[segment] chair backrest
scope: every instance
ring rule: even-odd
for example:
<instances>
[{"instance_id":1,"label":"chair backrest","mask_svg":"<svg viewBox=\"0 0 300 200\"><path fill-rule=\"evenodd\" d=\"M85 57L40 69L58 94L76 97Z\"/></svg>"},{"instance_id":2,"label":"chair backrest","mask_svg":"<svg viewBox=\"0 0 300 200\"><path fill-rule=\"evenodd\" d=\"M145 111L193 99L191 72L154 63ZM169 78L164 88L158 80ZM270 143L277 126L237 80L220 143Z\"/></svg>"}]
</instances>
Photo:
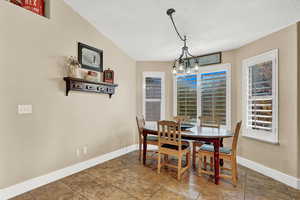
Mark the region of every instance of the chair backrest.
<instances>
[{"instance_id":1,"label":"chair backrest","mask_svg":"<svg viewBox=\"0 0 300 200\"><path fill-rule=\"evenodd\" d=\"M189 116L174 116L173 118L177 123L181 123L186 121L189 120Z\"/></svg>"},{"instance_id":2,"label":"chair backrest","mask_svg":"<svg viewBox=\"0 0 300 200\"><path fill-rule=\"evenodd\" d=\"M139 133L139 135L142 135L144 126L145 126L145 122L144 119L137 116L136 115L136 120Z\"/></svg>"},{"instance_id":3,"label":"chair backrest","mask_svg":"<svg viewBox=\"0 0 300 200\"><path fill-rule=\"evenodd\" d=\"M234 135L232 143L232 150L233 154L236 154L237 148L237 144L239 135L242 122L243 121L239 121L236 126Z\"/></svg>"},{"instance_id":4,"label":"chair backrest","mask_svg":"<svg viewBox=\"0 0 300 200\"><path fill-rule=\"evenodd\" d=\"M158 134L159 148L162 144L166 144L175 145L179 147L178 149L181 150L181 143L182 145L181 136L181 130L180 123L179 123L172 121L168 121L164 120L162 121L158 121L157 125L158 129Z\"/></svg>"},{"instance_id":5,"label":"chair backrest","mask_svg":"<svg viewBox=\"0 0 300 200\"><path fill-rule=\"evenodd\" d=\"M199 116L200 126L201 127L207 127L216 128L220 128L220 120L218 118L214 118L207 116Z\"/></svg>"}]
</instances>

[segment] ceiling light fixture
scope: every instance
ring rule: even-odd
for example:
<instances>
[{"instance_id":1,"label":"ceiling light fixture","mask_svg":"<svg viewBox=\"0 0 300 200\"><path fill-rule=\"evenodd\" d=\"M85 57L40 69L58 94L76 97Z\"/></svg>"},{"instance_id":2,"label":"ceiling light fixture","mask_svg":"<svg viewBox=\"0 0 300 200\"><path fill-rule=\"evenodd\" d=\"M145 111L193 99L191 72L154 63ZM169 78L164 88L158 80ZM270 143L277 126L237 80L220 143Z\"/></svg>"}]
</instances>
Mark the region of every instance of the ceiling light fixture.
<instances>
[{"instance_id":1,"label":"ceiling light fixture","mask_svg":"<svg viewBox=\"0 0 300 200\"><path fill-rule=\"evenodd\" d=\"M189 59L190 57L195 58L197 58L190 53L186 44L187 42L187 38L185 34L183 37L182 37L177 28L173 18L173 14L175 13L175 9L171 8L167 10L167 14L170 18L174 28L177 34L181 41L183 41L184 45L182 48L181 55L174 61L173 68L172 72L175 74L180 73L186 73L197 72L199 68L199 64L197 60L198 59L195 59L195 63L196 64L192 65Z\"/></svg>"}]
</instances>

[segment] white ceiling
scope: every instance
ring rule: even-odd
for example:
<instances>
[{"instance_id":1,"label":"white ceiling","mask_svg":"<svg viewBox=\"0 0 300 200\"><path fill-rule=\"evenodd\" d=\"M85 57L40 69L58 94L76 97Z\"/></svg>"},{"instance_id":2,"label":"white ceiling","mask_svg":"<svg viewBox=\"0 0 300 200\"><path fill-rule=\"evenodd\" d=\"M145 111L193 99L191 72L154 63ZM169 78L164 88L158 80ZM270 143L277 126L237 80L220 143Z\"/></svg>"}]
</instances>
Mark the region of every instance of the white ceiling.
<instances>
[{"instance_id":1,"label":"white ceiling","mask_svg":"<svg viewBox=\"0 0 300 200\"><path fill-rule=\"evenodd\" d=\"M188 45L192 54L197 55L218 51L234 49L287 26L300 20L300 0L194 0L87 0L65 0L71 7L92 24L102 33L109 38L128 54L128 55L137 60L169 60L173 59L179 55L182 44L172 27L171 22L166 14L167 8L175 8L176 12L174 18L180 32L187 35L188 39Z\"/></svg>"}]
</instances>

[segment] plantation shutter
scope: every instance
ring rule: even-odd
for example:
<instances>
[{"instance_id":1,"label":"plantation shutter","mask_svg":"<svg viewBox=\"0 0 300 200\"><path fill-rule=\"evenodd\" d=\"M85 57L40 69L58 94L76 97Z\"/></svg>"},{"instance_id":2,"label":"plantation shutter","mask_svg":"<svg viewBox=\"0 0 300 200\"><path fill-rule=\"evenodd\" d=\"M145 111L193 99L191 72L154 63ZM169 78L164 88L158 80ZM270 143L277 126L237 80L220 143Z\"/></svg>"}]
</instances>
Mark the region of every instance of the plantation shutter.
<instances>
[{"instance_id":1,"label":"plantation shutter","mask_svg":"<svg viewBox=\"0 0 300 200\"><path fill-rule=\"evenodd\" d=\"M176 80L177 88L177 115L182 116L188 116L192 122L196 122L197 118L197 77L196 73L191 75L178 75Z\"/></svg>"},{"instance_id":2,"label":"plantation shutter","mask_svg":"<svg viewBox=\"0 0 300 200\"><path fill-rule=\"evenodd\" d=\"M222 125L226 125L226 82L227 76L226 71L217 71L219 72L203 73L200 76L200 78L201 104L201 116L206 116L212 118L213 120L218 119Z\"/></svg>"},{"instance_id":3,"label":"plantation shutter","mask_svg":"<svg viewBox=\"0 0 300 200\"><path fill-rule=\"evenodd\" d=\"M272 83L273 82L272 77L272 61L268 61L263 63L251 66L248 69L248 124L247 124L250 129L272 132L273 104L273 97L274 99Z\"/></svg>"},{"instance_id":4,"label":"plantation shutter","mask_svg":"<svg viewBox=\"0 0 300 200\"><path fill-rule=\"evenodd\" d=\"M157 121L161 120L161 111L162 91L162 80L161 78L151 77L146 77L145 80L145 117L146 121L151 121L149 122Z\"/></svg>"}]
</instances>

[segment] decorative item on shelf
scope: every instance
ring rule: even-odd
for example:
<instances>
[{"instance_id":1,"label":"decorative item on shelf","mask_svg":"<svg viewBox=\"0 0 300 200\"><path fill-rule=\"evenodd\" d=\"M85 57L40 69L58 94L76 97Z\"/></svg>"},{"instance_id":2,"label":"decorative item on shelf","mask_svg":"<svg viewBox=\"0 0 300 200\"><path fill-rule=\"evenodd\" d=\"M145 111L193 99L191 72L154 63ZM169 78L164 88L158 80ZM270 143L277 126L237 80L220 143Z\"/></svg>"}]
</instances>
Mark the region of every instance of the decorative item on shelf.
<instances>
[{"instance_id":1,"label":"decorative item on shelf","mask_svg":"<svg viewBox=\"0 0 300 200\"><path fill-rule=\"evenodd\" d=\"M78 59L83 69L91 70L101 72L103 71L103 51L99 49L86 45L87 44L78 43Z\"/></svg>"},{"instance_id":2,"label":"decorative item on shelf","mask_svg":"<svg viewBox=\"0 0 300 200\"><path fill-rule=\"evenodd\" d=\"M112 83L114 83L114 71L109 68L106 70L104 70L103 78L103 82Z\"/></svg>"},{"instance_id":3,"label":"decorative item on shelf","mask_svg":"<svg viewBox=\"0 0 300 200\"><path fill-rule=\"evenodd\" d=\"M15 4L26 9L31 11L39 15L44 16L45 16L45 5L44 0L10 0L10 2Z\"/></svg>"},{"instance_id":4,"label":"decorative item on shelf","mask_svg":"<svg viewBox=\"0 0 300 200\"><path fill-rule=\"evenodd\" d=\"M85 76L85 80L95 82L100 82L98 73L94 71L88 71Z\"/></svg>"},{"instance_id":5,"label":"decorative item on shelf","mask_svg":"<svg viewBox=\"0 0 300 200\"><path fill-rule=\"evenodd\" d=\"M76 57L72 56L70 56L67 61L68 65L68 73L70 77L77 78L81 78L80 65Z\"/></svg>"}]
</instances>

